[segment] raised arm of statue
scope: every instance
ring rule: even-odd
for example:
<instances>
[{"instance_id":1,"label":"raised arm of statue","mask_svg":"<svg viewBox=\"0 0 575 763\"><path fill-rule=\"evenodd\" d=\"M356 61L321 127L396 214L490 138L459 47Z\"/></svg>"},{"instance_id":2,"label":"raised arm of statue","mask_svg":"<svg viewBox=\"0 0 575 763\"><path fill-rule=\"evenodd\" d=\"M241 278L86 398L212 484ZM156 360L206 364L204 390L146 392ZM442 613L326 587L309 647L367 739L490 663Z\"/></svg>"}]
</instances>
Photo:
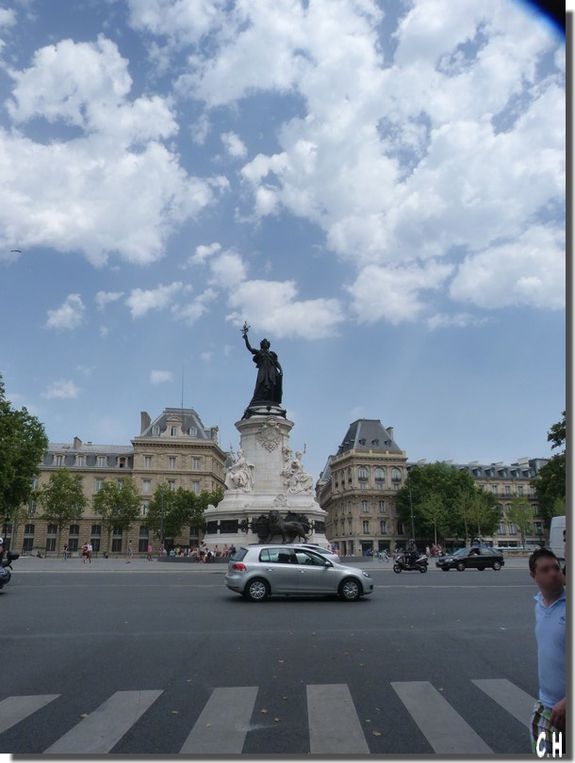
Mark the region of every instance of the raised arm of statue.
<instances>
[{"instance_id":1,"label":"raised arm of statue","mask_svg":"<svg viewBox=\"0 0 575 763\"><path fill-rule=\"evenodd\" d=\"M250 345L247 333L244 333L243 336L247 349L254 355L257 351Z\"/></svg>"}]
</instances>

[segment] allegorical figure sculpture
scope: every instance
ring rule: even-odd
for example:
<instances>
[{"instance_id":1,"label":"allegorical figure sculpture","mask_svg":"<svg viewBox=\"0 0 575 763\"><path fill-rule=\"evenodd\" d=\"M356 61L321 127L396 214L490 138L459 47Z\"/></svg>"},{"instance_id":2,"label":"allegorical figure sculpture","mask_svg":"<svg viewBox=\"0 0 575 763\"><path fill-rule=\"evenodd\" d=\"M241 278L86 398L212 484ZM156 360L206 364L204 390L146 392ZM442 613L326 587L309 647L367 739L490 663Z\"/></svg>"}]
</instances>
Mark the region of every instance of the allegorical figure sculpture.
<instances>
[{"instance_id":1,"label":"allegorical figure sculpture","mask_svg":"<svg viewBox=\"0 0 575 763\"><path fill-rule=\"evenodd\" d=\"M282 401L282 386L283 372L276 353L270 350L270 342L265 338L261 341L259 350L251 347L248 337L249 326L245 323L241 332L247 348L252 354L252 358L258 369L257 377L253 396L246 412L246 415L250 408L260 406L280 406Z\"/></svg>"},{"instance_id":2,"label":"allegorical figure sculpture","mask_svg":"<svg viewBox=\"0 0 575 763\"><path fill-rule=\"evenodd\" d=\"M254 465L247 462L243 450L240 448L234 462L227 470L225 478L225 486L231 490L240 490L244 492L252 492L254 483L253 475Z\"/></svg>"}]
</instances>

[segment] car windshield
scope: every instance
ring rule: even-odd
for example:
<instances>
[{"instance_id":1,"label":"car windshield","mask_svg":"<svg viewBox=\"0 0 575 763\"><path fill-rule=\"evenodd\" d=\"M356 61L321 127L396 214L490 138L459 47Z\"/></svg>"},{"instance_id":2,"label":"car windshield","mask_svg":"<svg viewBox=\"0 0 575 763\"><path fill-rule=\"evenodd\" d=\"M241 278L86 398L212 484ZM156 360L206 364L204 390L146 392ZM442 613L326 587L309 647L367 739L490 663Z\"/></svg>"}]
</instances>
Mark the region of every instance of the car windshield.
<instances>
[{"instance_id":1,"label":"car windshield","mask_svg":"<svg viewBox=\"0 0 575 763\"><path fill-rule=\"evenodd\" d=\"M452 556L457 557L467 556L468 552L468 548L461 548L454 552Z\"/></svg>"}]
</instances>

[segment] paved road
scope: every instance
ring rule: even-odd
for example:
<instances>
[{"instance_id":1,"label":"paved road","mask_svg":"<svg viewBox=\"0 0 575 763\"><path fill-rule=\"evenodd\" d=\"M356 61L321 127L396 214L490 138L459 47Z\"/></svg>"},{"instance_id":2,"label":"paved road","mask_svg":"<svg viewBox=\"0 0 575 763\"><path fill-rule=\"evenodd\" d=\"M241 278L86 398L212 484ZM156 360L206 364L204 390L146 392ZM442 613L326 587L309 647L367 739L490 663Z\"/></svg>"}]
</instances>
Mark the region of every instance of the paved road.
<instances>
[{"instance_id":1,"label":"paved road","mask_svg":"<svg viewBox=\"0 0 575 763\"><path fill-rule=\"evenodd\" d=\"M3 636L3 679L0 689L0 752L73 754L92 752L170 754L180 752L266 754L401 754L529 753L527 722L529 706L536 691L536 664L532 631L533 587L525 569L398 575L372 567L376 588L374 596L353 604L327 599L291 599L252 604L223 588L223 570L216 567L172 569L170 575L158 572L163 565L143 562L119 570L92 574L86 569L48 574L15 569L13 581L0 596L4 622L11 627Z\"/></svg>"}]
</instances>

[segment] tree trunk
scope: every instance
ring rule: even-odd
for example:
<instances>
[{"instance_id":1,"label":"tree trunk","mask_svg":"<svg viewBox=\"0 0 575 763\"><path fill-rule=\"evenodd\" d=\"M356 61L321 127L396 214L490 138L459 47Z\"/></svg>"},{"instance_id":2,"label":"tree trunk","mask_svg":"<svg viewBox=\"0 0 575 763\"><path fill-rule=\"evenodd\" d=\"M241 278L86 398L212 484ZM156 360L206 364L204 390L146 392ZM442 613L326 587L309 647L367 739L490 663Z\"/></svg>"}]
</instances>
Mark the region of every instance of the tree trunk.
<instances>
[{"instance_id":1,"label":"tree trunk","mask_svg":"<svg viewBox=\"0 0 575 763\"><path fill-rule=\"evenodd\" d=\"M437 525L435 521L434 522L434 543L437 547Z\"/></svg>"}]
</instances>

